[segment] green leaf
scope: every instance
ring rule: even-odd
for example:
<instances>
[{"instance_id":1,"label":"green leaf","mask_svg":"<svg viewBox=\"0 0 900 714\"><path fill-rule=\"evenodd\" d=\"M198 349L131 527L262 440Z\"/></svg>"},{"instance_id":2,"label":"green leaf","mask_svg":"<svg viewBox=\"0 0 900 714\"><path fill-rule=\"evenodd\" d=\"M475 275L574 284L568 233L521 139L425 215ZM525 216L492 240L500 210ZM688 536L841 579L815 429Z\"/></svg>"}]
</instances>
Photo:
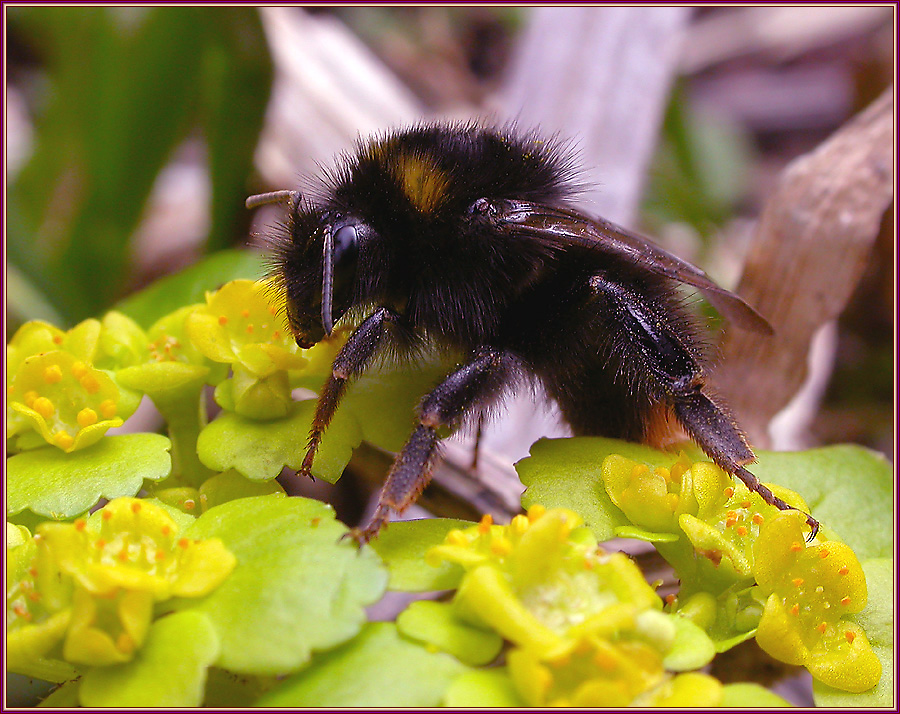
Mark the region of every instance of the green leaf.
<instances>
[{"instance_id":1,"label":"green leaf","mask_svg":"<svg viewBox=\"0 0 900 714\"><path fill-rule=\"evenodd\" d=\"M733 683L723 686L723 700L719 706L725 708L749 708L759 710L780 707L793 707L791 703L762 686L754 683Z\"/></svg>"},{"instance_id":2,"label":"green leaf","mask_svg":"<svg viewBox=\"0 0 900 714\"><path fill-rule=\"evenodd\" d=\"M341 406L357 416L362 432L362 438L388 451L399 451L408 439L417 422L415 409L422 397L431 391L451 369L446 363L434 362L402 368L388 367L373 370L349 385Z\"/></svg>"},{"instance_id":3,"label":"green leaf","mask_svg":"<svg viewBox=\"0 0 900 714\"><path fill-rule=\"evenodd\" d=\"M205 301L205 292L215 290L223 284L235 279L258 279L265 273L264 258L260 253L244 250L225 250L214 254L179 272L157 281L145 289L119 302L114 309L127 315L147 330L159 319L181 307Z\"/></svg>"},{"instance_id":4,"label":"green leaf","mask_svg":"<svg viewBox=\"0 0 900 714\"><path fill-rule=\"evenodd\" d=\"M342 537L349 531L335 519L331 507L315 500L269 495L230 501L207 511L183 532L185 537L204 539L218 537L239 561L229 579L204 599L178 602L178 608L195 609L210 617L221 643L221 655L216 664L233 672L251 674L282 674L297 670L308 662L312 652L335 647L356 635L366 621L364 608L380 599L388 576L370 548L358 549L355 543Z\"/></svg>"},{"instance_id":5,"label":"green leaf","mask_svg":"<svg viewBox=\"0 0 900 714\"><path fill-rule=\"evenodd\" d=\"M457 564L444 561L437 567L425 563L425 553L431 548L442 543L450 530L467 528L475 524L467 521L436 518L393 522L385 529L370 544L388 567L390 578L388 588L392 590L419 592L456 588L463 576L463 569Z\"/></svg>"},{"instance_id":6,"label":"green leaf","mask_svg":"<svg viewBox=\"0 0 900 714\"><path fill-rule=\"evenodd\" d=\"M530 456L516 463L516 469L526 490L522 497L523 507L539 504L548 508L563 507L573 510L582 516L600 542L616 537L616 529L633 525L611 501L601 480L601 464L606 456L615 453L634 460L659 465L669 465L674 456L649 448L619 440L596 437L576 437L559 439L541 439L532 446Z\"/></svg>"},{"instance_id":7,"label":"green leaf","mask_svg":"<svg viewBox=\"0 0 900 714\"><path fill-rule=\"evenodd\" d=\"M262 481L275 478L285 466L297 470L302 465L315 409L315 399L294 403L293 413L284 419L261 421L248 419L231 412L224 412L202 430L197 442L198 455L203 464L216 471L236 470L251 480ZM351 457L353 449L360 443L360 430L352 414L338 410L322 441L312 468L312 475L332 483L337 481Z\"/></svg>"},{"instance_id":8,"label":"green leaf","mask_svg":"<svg viewBox=\"0 0 900 714\"><path fill-rule=\"evenodd\" d=\"M664 667L671 671L681 672L698 669L710 663L716 654L715 645L705 631L689 620L678 615L673 615L672 619L676 629L675 639L671 648L665 655L663 662Z\"/></svg>"},{"instance_id":9,"label":"green leaf","mask_svg":"<svg viewBox=\"0 0 900 714\"><path fill-rule=\"evenodd\" d=\"M196 707L202 703L208 668L218 656L218 643L213 626L205 616L196 612L187 611L170 615L154 622L149 631L146 643L129 663L105 667L95 667L88 670L81 683L80 698L82 705L88 707Z\"/></svg>"},{"instance_id":10,"label":"green leaf","mask_svg":"<svg viewBox=\"0 0 900 714\"><path fill-rule=\"evenodd\" d=\"M371 623L353 640L339 649L317 657L309 668L293 676L259 700L257 707L356 707L365 708L434 707L439 704L450 682L464 671L464 666L448 655L441 653L433 653L400 637L392 623Z\"/></svg>"},{"instance_id":11,"label":"green leaf","mask_svg":"<svg viewBox=\"0 0 900 714\"><path fill-rule=\"evenodd\" d=\"M617 527L614 532L616 538L628 538L653 543L672 543L679 540L679 535L672 533L653 532L637 526L627 526Z\"/></svg>"},{"instance_id":12,"label":"green leaf","mask_svg":"<svg viewBox=\"0 0 900 714\"><path fill-rule=\"evenodd\" d=\"M433 646L452 655L465 664L475 666L487 664L494 660L500 652L504 640L495 632L479 628L462 621L457 617L451 604L426 600L422 600L413 603L399 615L396 622L399 632L407 637Z\"/></svg>"},{"instance_id":13,"label":"green leaf","mask_svg":"<svg viewBox=\"0 0 900 714\"><path fill-rule=\"evenodd\" d=\"M525 706L518 694L506 668L470 670L456 678L448 688L444 695L443 706L453 709L476 708L509 708L520 709Z\"/></svg>"},{"instance_id":14,"label":"green leaf","mask_svg":"<svg viewBox=\"0 0 900 714\"><path fill-rule=\"evenodd\" d=\"M826 526L834 530L854 551L860 561L876 558L891 557L894 549L893 530L893 513L894 499L892 467L881 454L855 445L836 445L800 452L757 452L758 462L751 469L761 481L775 483L793 490L802 495L812 510L812 514Z\"/></svg>"},{"instance_id":15,"label":"green leaf","mask_svg":"<svg viewBox=\"0 0 900 714\"><path fill-rule=\"evenodd\" d=\"M16 454L7 460L7 514L13 515L27 508L36 514L58 520L68 519L79 515L91 508L102 498L110 499L121 496L135 496L141 488L144 480L159 481L166 477L171 471L170 444L168 438L155 434L144 433L105 437L93 446L67 454L52 446Z\"/></svg>"},{"instance_id":16,"label":"green leaf","mask_svg":"<svg viewBox=\"0 0 900 714\"><path fill-rule=\"evenodd\" d=\"M286 495L284 490L278 482L274 481L263 482L251 481L235 470L230 470L212 477L204 482L199 489L201 505L204 511L223 503L241 498L272 494Z\"/></svg>"},{"instance_id":17,"label":"green leaf","mask_svg":"<svg viewBox=\"0 0 900 714\"><path fill-rule=\"evenodd\" d=\"M848 618L856 621L865 629L867 638L882 665L882 677L878 684L870 690L857 694L835 689L813 679L813 695L817 706L830 709L850 707L868 709L897 706L894 700L894 675L895 585L894 564L892 559L882 558L861 562L866 576L868 592L868 602L862 612Z\"/></svg>"}]
</instances>

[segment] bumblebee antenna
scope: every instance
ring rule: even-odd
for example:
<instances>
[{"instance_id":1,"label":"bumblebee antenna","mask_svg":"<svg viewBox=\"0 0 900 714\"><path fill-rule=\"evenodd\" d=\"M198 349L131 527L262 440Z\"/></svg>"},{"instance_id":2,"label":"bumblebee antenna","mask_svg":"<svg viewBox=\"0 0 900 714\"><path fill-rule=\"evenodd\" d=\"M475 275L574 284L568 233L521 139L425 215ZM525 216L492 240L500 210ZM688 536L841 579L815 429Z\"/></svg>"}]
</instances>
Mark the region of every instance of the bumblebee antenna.
<instances>
[{"instance_id":1,"label":"bumblebee antenna","mask_svg":"<svg viewBox=\"0 0 900 714\"><path fill-rule=\"evenodd\" d=\"M323 249L323 270L322 291L321 312L322 324L326 335L331 335L333 328L332 301L333 293L333 241L332 228L330 225L325 228L325 233Z\"/></svg>"},{"instance_id":2,"label":"bumblebee antenna","mask_svg":"<svg viewBox=\"0 0 900 714\"><path fill-rule=\"evenodd\" d=\"M246 199L245 203L246 209L252 209L264 205L276 203L285 203L292 207L298 204L301 197L300 191L286 190L275 191L251 196Z\"/></svg>"}]
</instances>

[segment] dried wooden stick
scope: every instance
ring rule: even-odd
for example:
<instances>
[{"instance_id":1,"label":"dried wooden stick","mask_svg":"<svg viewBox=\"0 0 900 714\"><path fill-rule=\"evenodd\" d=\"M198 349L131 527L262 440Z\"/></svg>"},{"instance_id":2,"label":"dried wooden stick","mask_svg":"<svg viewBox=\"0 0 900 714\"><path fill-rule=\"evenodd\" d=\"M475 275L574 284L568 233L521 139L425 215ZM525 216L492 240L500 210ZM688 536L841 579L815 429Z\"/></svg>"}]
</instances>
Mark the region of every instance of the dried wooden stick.
<instances>
[{"instance_id":1,"label":"dried wooden stick","mask_svg":"<svg viewBox=\"0 0 900 714\"><path fill-rule=\"evenodd\" d=\"M714 386L724 395L755 445L765 447L768 443L767 427L773 416L789 403L806 378L809 346L818 328L839 316L862 275L884 213L893 199L893 87L814 151L793 161L784 171L758 223L737 292L771 321L776 333L770 340L741 330L729 330L722 344L721 367L714 376Z\"/></svg>"}]
</instances>

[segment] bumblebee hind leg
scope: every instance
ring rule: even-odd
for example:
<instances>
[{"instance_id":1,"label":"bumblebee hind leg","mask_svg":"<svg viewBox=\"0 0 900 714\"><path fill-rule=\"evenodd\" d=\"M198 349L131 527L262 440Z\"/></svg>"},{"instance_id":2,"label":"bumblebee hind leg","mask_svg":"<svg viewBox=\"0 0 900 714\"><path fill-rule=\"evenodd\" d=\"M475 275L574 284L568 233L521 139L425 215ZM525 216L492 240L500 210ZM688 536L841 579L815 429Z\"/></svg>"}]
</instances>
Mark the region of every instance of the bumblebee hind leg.
<instances>
[{"instance_id":1,"label":"bumblebee hind leg","mask_svg":"<svg viewBox=\"0 0 900 714\"><path fill-rule=\"evenodd\" d=\"M795 508L779 498L752 473L743 466L748 463L755 462L756 458L731 416L696 385L673 392L673 409L678 420L694 441L725 471L738 478L752 491L757 492L765 502L782 510ZM817 520L808 514L804 514L811 531L808 540L815 538L820 526Z\"/></svg>"},{"instance_id":2,"label":"bumblebee hind leg","mask_svg":"<svg viewBox=\"0 0 900 714\"><path fill-rule=\"evenodd\" d=\"M692 439L726 472L740 479L749 489L758 493L764 501L782 510L794 508L777 497L743 466L757 460L731 415L705 392L701 365L686 344L685 339L649 300L628 283L613 279L600 272L591 278L590 285L606 309L614 313L623 336L631 347L634 362L632 368L646 375L658 397L672 408L676 418ZM808 514L804 514L812 532L809 538L814 539L820 524Z\"/></svg>"}]
</instances>

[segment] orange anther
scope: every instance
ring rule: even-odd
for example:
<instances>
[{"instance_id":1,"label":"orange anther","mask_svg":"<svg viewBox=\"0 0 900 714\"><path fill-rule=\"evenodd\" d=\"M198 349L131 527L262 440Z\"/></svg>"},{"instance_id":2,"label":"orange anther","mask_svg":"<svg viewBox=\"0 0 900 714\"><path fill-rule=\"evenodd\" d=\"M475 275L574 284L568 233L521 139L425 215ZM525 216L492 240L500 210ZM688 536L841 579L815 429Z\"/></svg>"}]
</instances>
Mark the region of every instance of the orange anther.
<instances>
[{"instance_id":1,"label":"orange anther","mask_svg":"<svg viewBox=\"0 0 900 714\"><path fill-rule=\"evenodd\" d=\"M748 534L748 530L745 526L741 525L743 526L738 526L736 529L736 533L740 536L745 536Z\"/></svg>"},{"instance_id":2,"label":"orange anther","mask_svg":"<svg viewBox=\"0 0 900 714\"><path fill-rule=\"evenodd\" d=\"M132 503L131 508L132 512L136 514L140 512L142 508L142 504L139 502L136 502Z\"/></svg>"},{"instance_id":3,"label":"orange anther","mask_svg":"<svg viewBox=\"0 0 900 714\"><path fill-rule=\"evenodd\" d=\"M849 596L845 596L840 601L843 606L849 606L851 599Z\"/></svg>"},{"instance_id":4,"label":"orange anther","mask_svg":"<svg viewBox=\"0 0 900 714\"><path fill-rule=\"evenodd\" d=\"M79 380L81 385L88 393L93 394L97 392L100 388L100 383L96 376L92 374L86 374Z\"/></svg>"},{"instance_id":5,"label":"orange anther","mask_svg":"<svg viewBox=\"0 0 900 714\"><path fill-rule=\"evenodd\" d=\"M757 513L756 513L751 517L751 521L755 524L760 525L764 522L764 518L761 514Z\"/></svg>"},{"instance_id":6,"label":"orange anther","mask_svg":"<svg viewBox=\"0 0 900 714\"><path fill-rule=\"evenodd\" d=\"M746 509L750 508L751 504L750 500L745 500L741 502L741 506Z\"/></svg>"},{"instance_id":7,"label":"orange anther","mask_svg":"<svg viewBox=\"0 0 900 714\"><path fill-rule=\"evenodd\" d=\"M228 317L224 315L220 315L218 318L218 324L221 326L225 326L228 322Z\"/></svg>"},{"instance_id":8,"label":"orange anther","mask_svg":"<svg viewBox=\"0 0 900 714\"><path fill-rule=\"evenodd\" d=\"M829 554L830 554L828 550L824 548L821 548L819 555L820 558L823 559L827 558Z\"/></svg>"},{"instance_id":9,"label":"orange anther","mask_svg":"<svg viewBox=\"0 0 900 714\"><path fill-rule=\"evenodd\" d=\"M108 521L113 517L113 514L111 510L103 510L102 512L102 516L101 516L103 520Z\"/></svg>"},{"instance_id":10,"label":"orange anther","mask_svg":"<svg viewBox=\"0 0 900 714\"><path fill-rule=\"evenodd\" d=\"M790 613L795 616L799 616L799 604L795 604L790 608Z\"/></svg>"},{"instance_id":11,"label":"orange anther","mask_svg":"<svg viewBox=\"0 0 900 714\"><path fill-rule=\"evenodd\" d=\"M44 369L43 374L44 381L49 384L54 384L59 382L62 378L62 373L61 368L57 365L50 365Z\"/></svg>"},{"instance_id":12,"label":"orange anther","mask_svg":"<svg viewBox=\"0 0 900 714\"><path fill-rule=\"evenodd\" d=\"M856 637L856 633L852 631L848 630L849 631L845 631L845 637L848 642L848 643L852 644Z\"/></svg>"},{"instance_id":13,"label":"orange anther","mask_svg":"<svg viewBox=\"0 0 900 714\"><path fill-rule=\"evenodd\" d=\"M735 491L734 488L729 486L725 488L723 492L726 498L731 498L734 494Z\"/></svg>"},{"instance_id":14,"label":"orange anther","mask_svg":"<svg viewBox=\"0 0 900 714\"><path fill-rule=\"evenodd\" d=\"M816 630L820 633L824 634L827 628L827 624L825 622L821 622L816 628Z\"/></svg>"},{"instance_id":15,"label":"orange anther","mask_svg":"<svg viewBox=\"0 0 900 714\"><path fill-rule=\"evenodd\" d=\"M846 566L842 566L838 571L840 575L847 575L849 572L849 568Z\"/></svg>"},{"instance_id":16,"label":"orange anther","mask_svg":"<svg viewBox=\"0 0 900 714\"><path fill-rule=\"evenodd\" d=\"M677 597L673 594L669 594L664 598L665 604L670 605L675 602L676 598Z\"/></svg>"},{"instance_id":17,"label":"orange anther","mask_svg":"<svg viewBox=\"0 0 900 714\"><path fill-rule=\"evenodd\" d=\"M480 521L478 525L478 532L482 534L487 534L490 530L490 528L493 522L492 516L489 514L485 514Z\"/></svg>"},{"instance_id":18,"label":"orange anther","mask_svg":"<svg viewBox=\"0 0 900 714\"><path fill-rule=\"evenodd\" d=\"M248 318L250 314L249 310L245 309L243 311L242 309L241 316L243 318Z\"/></svg>"},{"instance_id":19,"label":"orange anther","mask_svg":"<svg viewBox=\"0 0 900 714\"><path fill-rule=\"evenodd\" d=\"M735 525L737 521L737 519L733 517L729 517L726 521L725 524L725 528L729 528Z\"/></svg>"},{"instance_id":20,"label":"orange anther","mask_svg":"<svg viewBox=\"0 0 900 714\"><path fill-rule=\"evenodd\" d=\"M186 538L181 538L178 542L178 546L183 549L186 549L190 544L190 540Z\"/></svg>"},{"instance_id":21,"label":"orange anther","mask_svg":"<svg viewBox=\"0 0 900 714\"><path fill-rule=\"evenodd\" d=\"M790 549L790 550L794 552L798 552L804 550L805 546L801 543L796 541L791 544Z\"/></svg>"},{"instance_id":22,"label":"orange anther","mask_svg":"<svg viewBox=\"0 0 900 714\"><path fill-rule=\"evenodd\" d=\"M81 531L85 530L86 526L86 520L78 518L74 523L74 526L77 531Z\"/></svg>"},{"instance_id":23,"label":"orange anther","mask_svg":"<svg viewBox=\"0 0 900 714\"><path fill-rule=\"evenodd\" d=\"M802 578L797 577L792 580L793 584L797 587L801 587L804 582L804 579Z\"/></svg>"}]
</instances>

